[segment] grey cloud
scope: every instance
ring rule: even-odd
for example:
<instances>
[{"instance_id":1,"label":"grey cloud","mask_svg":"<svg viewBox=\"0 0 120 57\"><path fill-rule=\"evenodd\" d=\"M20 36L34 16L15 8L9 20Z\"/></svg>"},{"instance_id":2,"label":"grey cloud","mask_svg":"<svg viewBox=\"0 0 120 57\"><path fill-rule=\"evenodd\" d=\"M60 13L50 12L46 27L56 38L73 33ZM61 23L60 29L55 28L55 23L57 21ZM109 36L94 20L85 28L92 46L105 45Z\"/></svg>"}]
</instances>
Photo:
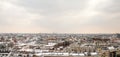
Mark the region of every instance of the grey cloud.
<instances>
[{"instance_id":1,"label":"grey cloud","mask_svg":"<svg viewBox=\"0 0 120 57\"><path fill-rule=\"evenodd\" d=\"M101 3L96 6L96 10L104 13L112 13L110 14L115 13L120 13L120 0L110 0L104 3Z\"/></svg>"},{"instance_id":2,"label":"grey cloud","mask_svg":"<svg viewBox=\"0 0 120 57\"><path fill-rule=\"evenodd\" d=\"M45 16L44 18L40 19L33 20L33 23L38 26L41 27L43 27L55 30L59 30L64 29L64 30L73 29L72 26L75 27L80 26L73 22L74 23L71 23L69 22L69 19L72 19L75 19L73 18L63 18L63 16L69 12L71 12L71 15L73 11L74 12L78 13L78 11L81 11L85 9L83 8L86 8L88 0L83 0L85 1L81 0L75 0L77 1L69 0L58 0L60 1L56 0L52 1L54 0L46 0L48 1L42 0L35 0L37 1L29 0L19 0L17 4L17 5L25 7L29 12L34 13L35 13ZM66 21L63 20L67 19L68 19L68 20ZM70 15L69 17L71 17Z\"/></svg>"},{"instance_id":3,"label":"grey cloud","mask_svg":"<svg viewBox=\"0 0 120 57\"><path fill-rule=\"evenodd\" d=\"M0 26L10 25L9 21L5 19L7 18L2 11L1 9L0 12Z\"/></svg>"},{"instance_id":4,"label":"grey cloud","mask_svg":"<svg viewBox=\"0 0 120 57\"><path fill-rule=\"evenodd\" d=\"M32 12L36 13L35 12L40 14L47 15L57 15L64 14L65 11L71 11L74 10L72 11L78 10L76 11L80 10L79 11L84 9L87 5L86 4L88 0L74 0L76 1L70 0L34 0L36 1L32 0L19 0L16 4L20 6L22 6L29 9L27 10Z\"/></svg>"},{"instance_id":5,"label":"grey cloud","mask_svg":"<svg viewBox=\"0 0 120 57\"><path fill-rule=\"evenodd\" d=\"M83 25L91 26L100 27L104 29L111 29L116 30L120 29L119 23L120 21L119 17L120 18L119 16L110 17L109 15L109 17L102 15L97 15L91 18L93 20L89 21L90 22Z\"/></svg>"},{"instance_id":6,"label":"grey cloud","mask_svg":"<svg viewBox=\"0 0 120 57\"><path fill-rule=\"evenodd\" d=\"M69 31L69 30L74 28L71 28L76 26L72 26L75 24L70 24L69 21L64 21L66 22L60 21L57 20L57 21L54 19L55 20L51 19L45 19L39 20L39 19L35 21L36 26L47 28L49 28L51 30L56 31L60 31L58 32L63 31Z\"/></svg>"},{"instance_id":7,"label":"grey cloud","mask_svg":"<svg viewBox=\"0 0 120 57\"><path fill-rule=\"evenodd\" d=\"M5 24L14 25L16 23L23 23L23 25L29 26L25 24L29 21L31 22L31 31L32 29L32 25L35 28L39 29L40 28L44 28L49 31L58 32L80 32L81 30L85 31L85 30L93 32L91 31L93 26L95 29L96 27L96 32L98 28L98 30L102 30L101 28L105 29L106 31L106 28L109 28L114 31L114 29L118 30L120 28L118 24L119 24L120 20L119 18L120 8L120 1L118 0L110 0L106 2L102 2L96 5L97 6L93 9L90 9L91 12L89 12L88 8L90 8L88 2L90 2L90 0L6 0L6 2L8 2L17 7L18 8L14 8L14 7L7 10L2 10L1 6L0 8L0 12L3 12L1 13L0 14L0 24L5 25ZM25 27L23 26L21 25L21 27ZM42 18L40 17L41 15L42 17ZM90 13L91 15L88 14ZM16 25L15 27L17 27ZM89 29L90 27L90 31ZM27 28L26 29L27 31Z\"/></svg>"},{"instance_id":8,"label":"grey cloud","mask_svg":"<svg viewBox=\"0 0 120 57\"><path fill-rule=\"evenodd\" d=\"M17 27L17 26L21 26L21 25L23 26L22 24L24 23L25 26L25 21L27 25L27 21L26 20L30 20L30 19L33 16L23 8L15 5L10 2L7 0L0 1L0 5L1 7L0 7L0 24L1 26L16 26ZM18 25L16 26L16 25Z\"/></svg>"}]
</instances>

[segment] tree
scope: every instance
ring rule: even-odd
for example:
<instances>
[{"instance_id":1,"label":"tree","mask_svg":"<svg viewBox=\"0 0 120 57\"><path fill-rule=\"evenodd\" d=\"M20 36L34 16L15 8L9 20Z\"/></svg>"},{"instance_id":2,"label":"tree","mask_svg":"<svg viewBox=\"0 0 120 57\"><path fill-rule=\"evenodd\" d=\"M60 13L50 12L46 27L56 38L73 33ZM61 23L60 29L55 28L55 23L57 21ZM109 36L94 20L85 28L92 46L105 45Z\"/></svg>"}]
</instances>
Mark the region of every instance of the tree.
<instances>
[{"instance_id":1,"label":"tree","mask_svg":"<svg viewBox=\"0 0 120 57\"><path fill-rule=\"evenodd\" d=\"M37 57L39 56L33 55L33 57Z\"/></svg>"}]
</instances>

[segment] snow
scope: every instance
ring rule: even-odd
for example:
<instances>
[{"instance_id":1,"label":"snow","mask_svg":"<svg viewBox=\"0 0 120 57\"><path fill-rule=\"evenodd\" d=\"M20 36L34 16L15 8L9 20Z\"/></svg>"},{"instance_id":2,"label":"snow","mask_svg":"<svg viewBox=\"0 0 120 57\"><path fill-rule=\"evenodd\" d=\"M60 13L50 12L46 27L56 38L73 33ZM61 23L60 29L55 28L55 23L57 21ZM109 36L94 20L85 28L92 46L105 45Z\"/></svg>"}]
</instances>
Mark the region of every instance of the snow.
<instances>
[{"instance_id":1,"label":"snow","mask_svg":"<svg viewBox=\"0 0 120 57\"><path fill-rule=\"evenodd\" d=\"M91 55L97 55L97 52L91 52Z\"/></svg>"},{"instance_id":2,"label":"snow","mask_svg":"<svg viewBox=\"0 0 120 57\"><path fill-rule=\"evenodd\" d=\"M107 48L109 49L110 50L116 49L112 46Z\"/></svg>"}]
</instances>

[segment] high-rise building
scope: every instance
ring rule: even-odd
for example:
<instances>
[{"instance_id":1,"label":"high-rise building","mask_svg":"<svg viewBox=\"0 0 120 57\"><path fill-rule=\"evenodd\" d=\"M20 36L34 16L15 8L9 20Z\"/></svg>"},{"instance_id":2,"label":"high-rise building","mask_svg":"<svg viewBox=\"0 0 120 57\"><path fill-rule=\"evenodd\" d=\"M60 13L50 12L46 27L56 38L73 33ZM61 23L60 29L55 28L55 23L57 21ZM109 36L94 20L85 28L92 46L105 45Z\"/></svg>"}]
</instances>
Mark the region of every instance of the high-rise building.
<instances>
[{"instance_id":1,"label":"high-rise building","mask_svg":"<svg viewBox=\"0 0 120 57\"><path fill-rule=\"evenodd\" d=\"M120 39L120 34L119 33L116 34L118 39L119 37Z\"/></svg>"}]
</instances>

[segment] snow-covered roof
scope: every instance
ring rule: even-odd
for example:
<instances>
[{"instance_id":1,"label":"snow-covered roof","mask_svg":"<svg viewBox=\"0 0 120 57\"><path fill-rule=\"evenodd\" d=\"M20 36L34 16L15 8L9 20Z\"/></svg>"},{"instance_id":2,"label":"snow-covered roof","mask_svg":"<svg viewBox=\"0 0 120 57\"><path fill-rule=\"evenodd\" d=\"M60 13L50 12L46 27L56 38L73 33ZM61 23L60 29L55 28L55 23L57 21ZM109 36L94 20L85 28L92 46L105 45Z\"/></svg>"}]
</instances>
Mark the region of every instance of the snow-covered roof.
<instances>
[{"instance_id":1,"label":"snow-covered roof","mask_svg":"<svg viewBox=\"0 0 120 57\"><path fill-rule=\"evenodd\" d=\"M35 50L31 49L21 49L18 51L23 51L32 52Z\"/></svg>"},{"instance_id":2,"label":"snow-covered roof","mask_svg":"<svg viewBox=\"0 0 120 57\"><path fill-rule=\"evenodd\" d=\"M106 47L110 50L115 49L112 45L111 47Z\"/></svg>"},{"instance_id":3,"label":"snow-covered roof","mask_svg":"<svg viewBox=\"0 0 120 57\"><path fill-rule=\"evenodd\" d=\"M57 44L58 43L47 43L49 44L44 46L53 46Z\"/></svg>"},{"instance_id":4,"label":"snow-covered roof","mask_svg":"<svg viewBox=\"0 0 120 57\"><path fill-rule=\"evenodd\" d=\"M70 53L70 55L77 56L85 56L85 54L83 53Z\"/></svg>"},{"instance_id":5,"label":"snow-covered roof","mask_svg":"<svg viewBox=\"0 0 120 57\"><path fill-rule=\"evenodd\" d=\"M97 52L91 52L91 55L97 55Z\"/></svg>"},{"instance_id":6,"label":"snow-covered roof","mask_svg":"<svg viewBox=\"0 0 120 57\"><path fill-rule=\"evenodd\" d=\"M51 55L53 56L56 55L54 56L58 55L65 56L69 56L69 53L57 53L53 52L55 53L39 53L35 54L38 56L43 55Z\"/></svg>"}]
</instances>

